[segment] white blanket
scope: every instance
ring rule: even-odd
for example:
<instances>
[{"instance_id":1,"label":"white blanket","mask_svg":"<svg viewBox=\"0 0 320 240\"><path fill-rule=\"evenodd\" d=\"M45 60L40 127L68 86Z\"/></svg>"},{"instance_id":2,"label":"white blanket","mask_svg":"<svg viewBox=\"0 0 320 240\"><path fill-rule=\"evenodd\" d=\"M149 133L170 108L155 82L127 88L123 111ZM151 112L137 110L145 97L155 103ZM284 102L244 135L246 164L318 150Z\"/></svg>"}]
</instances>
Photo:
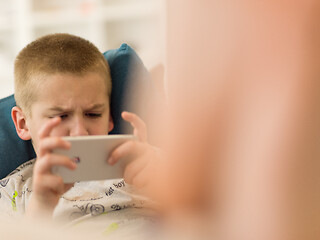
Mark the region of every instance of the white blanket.
<instances>
[{"instance_id":1,"label":"white blanket","mask_svg":"<svg viewBox=\"0 0 320 240\"><path fill-rule=\"evenodd\" d=\"M63 222L65 227L90 231L91 234L102 235L108 235L112 234L123 235L123 237L134 236L136 237L149 231L153 221L154 212L149 207L152 202L140 196L135 195L132 187L125 183L123 179L116 179L112 180L84 182L75 183L74 187L72 188L62 196L54 212L53 217L55 221ZM8 176L0 181L0 216L21 217L24 213L32 192L32 173L35 160L30 160L20 166Z\"/></svg>"}]
</instances>

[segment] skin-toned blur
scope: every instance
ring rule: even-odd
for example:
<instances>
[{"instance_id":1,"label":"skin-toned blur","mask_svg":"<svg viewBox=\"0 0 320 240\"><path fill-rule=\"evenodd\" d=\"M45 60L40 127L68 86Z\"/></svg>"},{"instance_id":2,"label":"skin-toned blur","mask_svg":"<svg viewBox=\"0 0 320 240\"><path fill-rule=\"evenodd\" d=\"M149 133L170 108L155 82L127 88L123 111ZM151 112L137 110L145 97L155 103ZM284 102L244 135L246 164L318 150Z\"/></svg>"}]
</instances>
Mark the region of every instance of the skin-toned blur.
<instances>
[{"instance_id":1,"label":"skin-toned blur","mask_svg":"<svg viewBox=\"0 0 320 240\"><path fill-rule=\"evenodd\" d=\"M320 98L319 72L320 66L320 2L316 0L288 0L266 1L242 0L167 0L167 61L165 66L168 104L165 116L156 111L151 113L157 130L164 156L150 180L148 193L161 203L164 217L173 235L186 239L236 239L283 240L320 239L320 190L319 186L320 180L320 149L318 145L320 122L319 106Z\"/></svg>"},{"instance_id":2,"label":"skin-toned blur","mask_svg":"<svg viewBox=\"0 0 320 240\"><path fill-rule=\"evenodd\" d=\"M169 156L162 180L163 186L160 196L165 204L169 218L188 236L193 232L195 240L206 231L219 239L319 239L320 201L320 172L318 140L320 136L319 102L320 98L319 72L320 54L319 42L320 2L315 0L299 1L207 1L177 0L167 2L167 75L169 106L169 126L165 139Z\"/></svg>"}]
</instances>

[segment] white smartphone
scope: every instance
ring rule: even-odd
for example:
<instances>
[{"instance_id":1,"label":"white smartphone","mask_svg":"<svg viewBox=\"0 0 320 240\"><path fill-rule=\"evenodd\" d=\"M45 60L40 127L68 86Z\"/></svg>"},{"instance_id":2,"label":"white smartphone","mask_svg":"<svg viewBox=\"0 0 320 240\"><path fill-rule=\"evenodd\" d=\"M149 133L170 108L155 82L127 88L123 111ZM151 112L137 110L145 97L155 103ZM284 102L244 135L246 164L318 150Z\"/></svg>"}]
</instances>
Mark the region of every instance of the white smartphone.
<instances>
[{"instance_id":1,"label":"white smartphone","mask_svg":"<svg viewBox=\"0 0 320 240\"><path fill-rule=\"evenodd\" d=\"M71 148L68 150L60 149L56 149L52 152L59 154L65 155L69 157L77 163L77 167L74 171L62 166L56 166L51 169L53 173L61 176L65 183L71 183L81 181L101 180L110 179L123 178L123 172L126 161L122 159L112 166L107 163L110 153L117 147L127 141L137 139L132 135L96 135L92 136L66 137L61 137L65 140L71 143Z\"/></svg>"}]
</instances>

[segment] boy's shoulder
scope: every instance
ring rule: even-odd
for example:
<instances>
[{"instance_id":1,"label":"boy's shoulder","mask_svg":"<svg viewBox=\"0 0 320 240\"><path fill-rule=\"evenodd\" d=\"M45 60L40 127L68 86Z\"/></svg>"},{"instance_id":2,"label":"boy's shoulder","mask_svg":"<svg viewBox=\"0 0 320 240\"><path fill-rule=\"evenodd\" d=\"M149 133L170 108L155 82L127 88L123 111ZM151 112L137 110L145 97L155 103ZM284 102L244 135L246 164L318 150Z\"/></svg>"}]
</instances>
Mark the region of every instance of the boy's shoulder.
<instances>
[{"instance_id":1,"label":"boy's shoulder","mask_svg":"<svg viewBox=\"0 0 320 240\"><path fill-rule=\"evenodd\" d=\"M23 175L26 177L32 177L32 175L34 164L36 160L37 159L32 159L22 164L14 170L6 177L4 179L10 178L24 174Z\"/></svg>"},{"instance_id":2,"label":"boy's shoulder","mask_svg":"<svg viewBox=\"0 0 320 240\"><path fill-rule=\"evenodd\" d=\"M34 159L24 163L17 168L4 178L0 180L0 213L10 216L19 215L24 213L26 200L30 197L32 190L32 176L33 168L35 160Z\"/></svg>"},{"instance_id":3,"label":"boy's shoulder","mask_svg":"<svg viewBox=\"0 0 320 240\"><path fill-rule=\"evenodd\" d=\"M30 182L32 178L33 169L35 161L35 159L32 159L22 164L9 174L9 175L4 178L0 180L0 188L13 188L16 190Z\"/></svg>"}]
</instances>

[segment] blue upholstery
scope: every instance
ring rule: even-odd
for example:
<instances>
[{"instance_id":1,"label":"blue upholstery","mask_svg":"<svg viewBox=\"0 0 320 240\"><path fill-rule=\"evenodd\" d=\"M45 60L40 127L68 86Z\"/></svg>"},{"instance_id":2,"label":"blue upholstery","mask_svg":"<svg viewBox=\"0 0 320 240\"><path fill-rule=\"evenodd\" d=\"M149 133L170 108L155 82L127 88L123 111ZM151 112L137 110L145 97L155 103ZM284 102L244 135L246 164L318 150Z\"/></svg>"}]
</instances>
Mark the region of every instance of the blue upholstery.
<instances>
[{"instance_id":1,"label":"blue upholstery","mask_svg":"<svg viewBox=\"0 0 320 240\"><path fill-rule=\"evenodd\" d=\"M121 112L125 110L138 113L143 119L143 114L138 112L134 107L130 105L127 97L123 97L129 95L134 97L134 95L129 93L135 91L137 87L144 87L143 91L149 92L152 88L149 74L142 62L133 49L126 44L122 44L120 48L107 51L103 54L110 66L112 82L111 105L111 113L114 123L114 128L110 134L129 133L133 130L121 118ZM15 103L14 97L13 95L0 100L0 180L6 176L18 166L36 156L32 146L31 141L24 141L19 138L16 132L11 116L11 110Z\"/></svg>"},{"instance_id":2,"label":"blue upholstery","mask_svg":"<svg viewBox=\"0 0 320 240\"><path fill-rule=\"evenodd\" d=\"M8 97L0 100L0 179L4 178L7 175L18 166L24 162L35 157L35 154L32 146L31 141L24 141L19 138L16 132L11 116L11 110L15 105L15 101L13 95Z\"/></svg>"},{"instance_id":3,"label":"blue upholstery","mask_svg":"<svg viewBox=\"0 0 320 240\"><path fill-rule=\"evenodd\" d=\"M132 48L126 44L122 44L119 49L109 50L103 53L109 64L110 68L112 81L111 104L111 115L114 121L114 128L109 134L132 133L130 125L121 118L121 111L128 111L136 113L143 119L146 120L145 112L148 112L139 110L137 106L130 104L139 97L139 100L144 102L144 109L149 111L152 103L151 99L155 92L155 88L151 80L151 77L140 58ZM139 93L139 96L135 95Z\"/></svg>"}]
</instances>

